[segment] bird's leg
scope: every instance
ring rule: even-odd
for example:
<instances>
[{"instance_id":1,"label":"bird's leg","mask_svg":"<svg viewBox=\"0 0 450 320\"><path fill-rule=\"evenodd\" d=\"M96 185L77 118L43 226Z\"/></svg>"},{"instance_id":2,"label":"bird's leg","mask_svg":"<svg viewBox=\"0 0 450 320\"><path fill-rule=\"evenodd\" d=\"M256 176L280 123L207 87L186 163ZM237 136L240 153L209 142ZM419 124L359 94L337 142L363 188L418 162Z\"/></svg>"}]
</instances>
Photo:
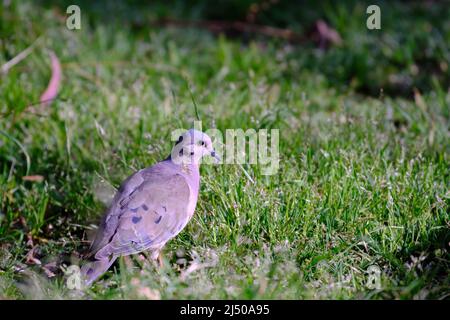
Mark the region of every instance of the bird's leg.
<instances>
[{"instance_id":1,"label":"bird's leg","mask_svg":"<svg viewBox=\"0 0 450 320\"><path fill-rule=\"evenodd\" d=\"M157 259L159 267L162 268L164 265L163 257L161 252L159 252Z\"/></svg>"},{"instance_id":2,"label":"bird's leg","mask_svg":"<svg viewBox=\"0 0 450 320\"><path fill-rule=\"evenodd\" d=\"M133 259L129 256L123 256L124 265L125 265L128 270L132 270L134 266Z\"/></svg>"},{"instance_id":3,"label":"bird's leg","mask_svg":"<svg viewBox=\"0 0 450 320\"><path fill-rule=\"evenodd\" d=\"M163 261L161 251L156 249L150 251L150 254L147 253L147 257L148 261L150 261L155 264L159 267L161 268L163 265Z\"/></svg>"},{"instance_id":4,"label":"bird's leg","mask_svg":"<svg viewBox=\"0 0 450 320\"><path fill-rule=\"evenodd\" d=\"M137 263L141 270L142 269L143 269L146 264L146 259L147 259L146 255L142 252L138 254L134 256L134 255L132 256L134 261Z\"/></svg>"}]
</instances>

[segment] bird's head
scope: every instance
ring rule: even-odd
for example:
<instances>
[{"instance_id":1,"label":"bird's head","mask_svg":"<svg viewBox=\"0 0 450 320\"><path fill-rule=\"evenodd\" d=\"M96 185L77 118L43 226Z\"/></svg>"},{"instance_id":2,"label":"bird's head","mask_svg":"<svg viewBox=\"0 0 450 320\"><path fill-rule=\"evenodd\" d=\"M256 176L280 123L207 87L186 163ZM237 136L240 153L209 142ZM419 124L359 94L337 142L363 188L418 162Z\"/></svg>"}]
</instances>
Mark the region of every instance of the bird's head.
<instances>
[{"instance_id":1,"label":"bird's head","mask_svg":"<svg viewBox=\"0 0 450 320\"><path fill-rule=\"evenodd\" d=\"M178 164L199 164L201 160L204 156L213 156L217 161L221 161L220 160L213 147L211 139L207 134L200 131L194 129L190 129L183 134L179 136L178 140L173 148L171 153L171 157L172 161Z\"/></svg>"}]
</instances>

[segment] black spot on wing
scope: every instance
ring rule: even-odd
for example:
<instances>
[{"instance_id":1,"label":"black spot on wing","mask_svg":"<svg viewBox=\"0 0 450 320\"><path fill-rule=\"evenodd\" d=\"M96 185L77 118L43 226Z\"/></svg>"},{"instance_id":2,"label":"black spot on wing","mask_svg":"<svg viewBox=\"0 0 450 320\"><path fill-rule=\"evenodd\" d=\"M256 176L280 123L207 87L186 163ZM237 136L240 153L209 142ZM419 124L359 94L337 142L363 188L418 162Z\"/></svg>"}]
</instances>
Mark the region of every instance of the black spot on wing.
<instances>
[{"instance_id":1,"label":"black spot on wing","mask_svg":"<svg viewBox=\"0 0 450 320\"><path fill-rule=\"evenodd\" d=\"M155 221L156 224L159 224L162 218L162 216L159 216Z\"/></svg>"},{"instance_id":2,"label":"black spot on wing","mask_svg":"<svg viewBox=\"0 0 450 320\"><path fill-rule=\"evenodd\" d=\"M147 205L143 204L142 207L144 211L147 211L149 209Z\"/></svg>"},{"instance_id":3,"label":"black spot on wing","mask_svg":"<svg viewBox=\"0 0 450 320\"><path fill-rule=\"evenodd\" d=\"M132 222L135 224L139 223L142 218L143 217L137 216L133 216L132 218Z\"/></svg>"}]
</instances>

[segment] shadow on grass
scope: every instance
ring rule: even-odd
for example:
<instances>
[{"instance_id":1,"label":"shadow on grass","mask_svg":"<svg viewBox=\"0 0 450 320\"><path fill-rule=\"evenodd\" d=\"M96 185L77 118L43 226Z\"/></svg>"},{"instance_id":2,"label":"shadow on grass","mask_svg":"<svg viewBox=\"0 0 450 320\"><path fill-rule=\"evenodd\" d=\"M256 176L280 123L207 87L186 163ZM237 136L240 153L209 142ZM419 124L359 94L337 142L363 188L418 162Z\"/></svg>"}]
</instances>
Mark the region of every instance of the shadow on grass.
<instances>
[{"instance_id":1,"label":"shadow on grass","mask_svg":"<svg viewBox=\"0 0 450 320\"><path fill-rule=\"evenodd\" d=\"M366 27L366 9L371 1L348 1L336 3L335 1L312 1L308 0L295 2L284 0L265 5L251 1L220 1L212 5L209 1L154 1L147 3L136 1L78 1L83 17L91 27L106 25L113 33L115 28L126 28L135 34L145 37L150 30L177 27L173 25L158 26L155 21L167 19L180 19L184 21L194 21L250 22L259 25L290 29L308 38L317 20L324 20L343 37L343 45L329 48L326 52L319 54L315 42L307 41L294 46L292 57L300 64L299 69L325 74L331 86L345 90L349 87L363 94L379 97L381 89L384 95L411 97L414 87L424 92L439 86L445 89L450 85L450 75L448 71L450 60L446 38L450 31L446 22L450 9L442 2L404 1L378 1L382 11L382 30L369 31ZM243 43L255 40L263 45L269 42L284 46L290 45L285 40L262 37L258 33L218 31ZM68 0L49 1L42 0L38 2L44 7L56 9L60 16L66 16L66 8L73 3ZM292 75L288 73L284 76L294 76L299 72L295 68ZM176 28L186 29L184 24ZM209 29L202 26L193 29ZM249 19L249 15L254 13L254 18Z\"/></svg>"}]
</instances>

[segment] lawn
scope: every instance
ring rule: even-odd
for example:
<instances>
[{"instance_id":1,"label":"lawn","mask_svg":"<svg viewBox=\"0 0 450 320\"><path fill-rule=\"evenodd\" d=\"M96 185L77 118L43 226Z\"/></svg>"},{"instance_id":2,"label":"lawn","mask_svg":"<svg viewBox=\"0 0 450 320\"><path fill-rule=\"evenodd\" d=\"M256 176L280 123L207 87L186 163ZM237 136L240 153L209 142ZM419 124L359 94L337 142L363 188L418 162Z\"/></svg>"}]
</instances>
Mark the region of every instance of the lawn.
<instances>
[{"instance_id":1,"label":"lawn","mask_svg":"<svg viewBox=\"0 0 450 320\"><path fill-rule=\"evenodd\" d=\"M81 1L82 30L69 30L66 26L66 7L76 1L9 1L0 3L0 67L31 46L29 55L0 75L0 299L59 298L114 299L448 299L450 290L449 139L450 71L450 6L444 2L376 1L381 8L382 30L367 30L367 1L305 1L292 5L282 0L256 12L255 23L293 30L305 37L298 42L256 32L214 32L207 28L156 22L169 19L239 21L247 19L252 2L165 1L148 4ZM191 127L197 118L195 104L204 129L279 129L280 170L273 175L264 175L259 165L204 165L201 169L202 178L200 196L195 215L185 229L164 248L164 265L160 267L140 256L120 260L98 281L83 293L68 289L64 269L79 262L114 191L129 174L166 158L172 148L171 131ZM61 63L62 77L58 98L49 104L37 103L51 76L50 51L55 53ZM314 23L320 18L339 33L342 42L321 47L314 40Z\"/></svg>"}]
</instances>

